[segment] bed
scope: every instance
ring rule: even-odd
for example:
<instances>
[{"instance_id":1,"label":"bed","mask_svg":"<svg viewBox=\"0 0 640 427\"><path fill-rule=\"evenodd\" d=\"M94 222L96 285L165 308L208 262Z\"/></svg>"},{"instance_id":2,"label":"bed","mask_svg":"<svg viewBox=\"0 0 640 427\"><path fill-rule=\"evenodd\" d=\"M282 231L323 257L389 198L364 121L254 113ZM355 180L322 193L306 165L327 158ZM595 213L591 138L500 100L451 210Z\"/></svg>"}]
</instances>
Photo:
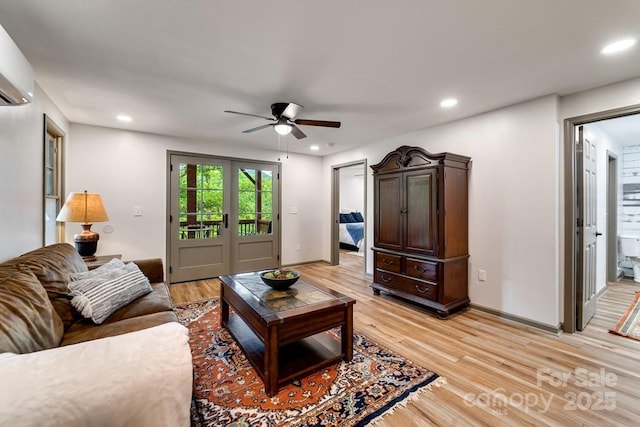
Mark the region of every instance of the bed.
<instances>
[{"instance_id":1,"label":"bed","mask_svg":"<svg viewBox=\"0 0 640 427\"><path fill-rule=\"evenodd\" d=\"M339 213L339 236L340 248L352 251L360 251L364 236L364 218L360 212L352 212L348 213Z\"/></svg>"}]
</instances>

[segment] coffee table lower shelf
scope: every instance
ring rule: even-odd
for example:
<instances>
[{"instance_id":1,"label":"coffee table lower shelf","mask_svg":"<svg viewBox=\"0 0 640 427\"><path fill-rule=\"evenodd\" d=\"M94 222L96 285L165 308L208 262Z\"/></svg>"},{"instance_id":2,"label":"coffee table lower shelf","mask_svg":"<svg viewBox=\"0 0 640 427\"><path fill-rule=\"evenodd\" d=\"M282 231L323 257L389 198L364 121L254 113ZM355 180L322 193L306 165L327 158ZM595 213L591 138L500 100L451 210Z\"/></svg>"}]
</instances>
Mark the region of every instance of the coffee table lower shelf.
<instances>
[{"instance_id":1,"label":"coffee table lower shelf","mask_svg":"<svg viewBox=\"0 0 640 427\"><path fill-rule=\"evenodd\" d=\"M279 347L277 382L280 386L296 378L300 378L306 374L332 364L344 358L345 354L341 350L341 343L330 337L324 332ZM265 384L268 384L267 374L265 366L265 346L258 337L237 314L229 316L227 328L238 343L252 365Z\"/></svg>"}]
</instances>

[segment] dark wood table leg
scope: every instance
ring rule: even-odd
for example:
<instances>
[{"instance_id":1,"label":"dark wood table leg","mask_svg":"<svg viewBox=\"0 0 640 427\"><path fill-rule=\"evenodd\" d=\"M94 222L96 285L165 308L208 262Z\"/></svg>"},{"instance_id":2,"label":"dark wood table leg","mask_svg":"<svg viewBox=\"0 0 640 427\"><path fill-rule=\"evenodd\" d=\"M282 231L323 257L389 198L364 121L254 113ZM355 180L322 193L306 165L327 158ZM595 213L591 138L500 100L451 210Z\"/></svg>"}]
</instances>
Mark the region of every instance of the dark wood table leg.
<instances>
[{"instance_id":1,"label":"dark wood table leg","mask_svg":"<svg viewBox=\"0 0 640 427\"><path fill-rule=\"evenodd\" d=\"M353 306L350 304L348 304L345 311L345 323L342 327L342 332L341 336L342 340L342 351L345 355L345 361L351 361L353 357Z\"/></svg>"},{"instance_id":2,"label":"dark wood table leg","mask_svg":"<svg viewBox=\"0 0 640 427\"><path fill-rule=\"evenodd\" d=\"M278 334L278 328L275 326L271 326L268 330L267 336L265 340L264 370L265 376L265 387L267 395L271 397L278 393L278 381L279 377L278 362L279 355Z\"/></svg>"},{"instance_id":3,"label":"dark wood table leg","mask_svg":"<svg viewBox=\"0 0 640 427\"><path fill-rule=\"evenodd\" d=\"M220 324L223 328L228 326L229 314L229 305L224 298L224 283L220 288L220 299L221 309Z\"/></svg>"}]
</instances>

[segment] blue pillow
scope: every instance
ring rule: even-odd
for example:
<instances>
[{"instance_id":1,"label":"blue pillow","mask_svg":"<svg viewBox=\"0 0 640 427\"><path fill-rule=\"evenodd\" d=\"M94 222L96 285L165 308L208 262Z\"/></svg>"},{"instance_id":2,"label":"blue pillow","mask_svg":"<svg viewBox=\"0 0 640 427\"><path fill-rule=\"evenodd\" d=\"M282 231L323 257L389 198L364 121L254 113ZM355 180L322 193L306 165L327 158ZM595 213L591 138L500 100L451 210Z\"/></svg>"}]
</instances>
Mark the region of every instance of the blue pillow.
<instances>
[{"instance_id":1,"label":"blue pillow","mask_svg":"<svg viewBox=\"0 0 640 427\"><path fill-rule=\"evenodd\" d=\"M354 218L351 213L340 213L340 223L351 223L356 222Z\"/></svg>"},{"instance_id":2,"label":"blue pillow","mask_svg":"<svg viewBox=\"0 0 640 427\"><path fill-rule=\"evenodd\" d=\"M351 214L355 221L356 222L364 222L364 218L362 214L359 212L352 212Z\"/></svg>"}]
</instances>

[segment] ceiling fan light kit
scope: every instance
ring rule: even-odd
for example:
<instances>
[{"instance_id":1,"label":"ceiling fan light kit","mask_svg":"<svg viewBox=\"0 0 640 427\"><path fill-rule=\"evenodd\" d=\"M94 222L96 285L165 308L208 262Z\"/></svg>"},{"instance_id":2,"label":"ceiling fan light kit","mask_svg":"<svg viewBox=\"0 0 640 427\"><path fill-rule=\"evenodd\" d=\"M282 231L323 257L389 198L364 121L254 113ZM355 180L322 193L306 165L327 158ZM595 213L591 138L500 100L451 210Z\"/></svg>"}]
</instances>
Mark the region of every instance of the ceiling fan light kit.
<instances>
[{"instance_id":1,"label":"ceiling fan light kit","mask_svg":"<svg viewBox=\"0 0 640 427\"><path fill-rule=\"evenodd\" d=\"M283 136L287 135L292 132L292 126L287 123L285 119L280 119L277 124L274 125L274 129L278 134Z\"/></svg>"},{"instance_id":2,"label":"ceiling fan light kit","mask_svg":"<svg viewBox=\"0 0 640 427\"><path fill-rule=\"evenodd\" d=\"M284 103L280 102L271 104L271 109L273 117L262 116L254 114L225 110L226 113L236 114L265 119L274 123L268 124L245 130L243 133L250 133L272 126L278 135L287 135L290 133L298 139L307 137L297 125L340 128L341 123L336 121L327 121L304 119L296 119L297 115L304 107L298 104L292 103Z\"/></svg>"}]
</instances>

